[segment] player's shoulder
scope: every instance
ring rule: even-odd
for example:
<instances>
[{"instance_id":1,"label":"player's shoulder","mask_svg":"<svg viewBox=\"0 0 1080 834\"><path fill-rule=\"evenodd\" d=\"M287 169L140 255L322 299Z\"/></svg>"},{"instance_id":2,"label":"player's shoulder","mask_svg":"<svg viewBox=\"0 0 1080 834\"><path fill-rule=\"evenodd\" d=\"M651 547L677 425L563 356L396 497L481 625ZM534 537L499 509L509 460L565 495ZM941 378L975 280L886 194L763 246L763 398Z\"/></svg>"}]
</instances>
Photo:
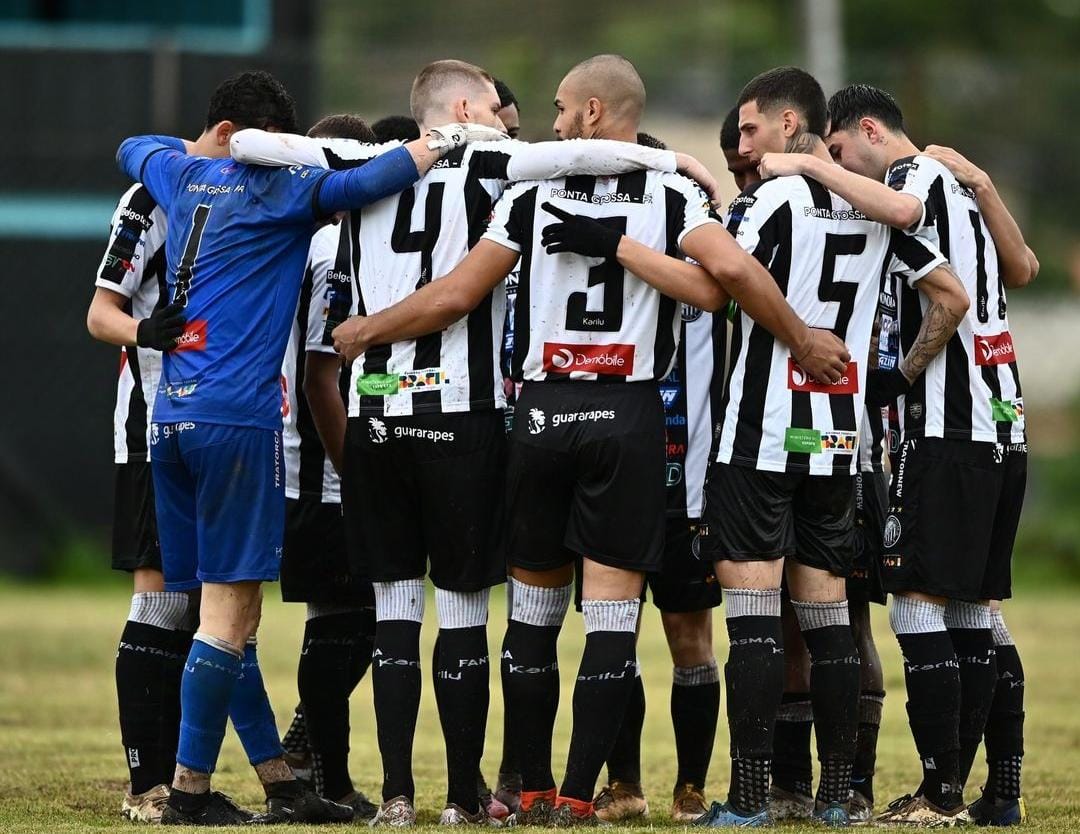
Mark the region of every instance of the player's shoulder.
<instances>
[{"instance_id":1,"label":"player's shoulder","mask_svg":"<svg viewBox=\"0 0 1080 834\"><path fill-rule=\"evenodd\" d=\"M327 224L319 228L312 236L309 248L309 261L313 262L317 260L333 257L336 253L345 221L335 224Z\"/></svg>"},{"instance_id":2,"label":"player's shoulder","mask_svg":"<svg viewBox=\"0 0 1080 834\"><path fill-rule=\"evenodd\" d=\"M951 176L947 168L941 163L931 157L921 154L903 157L896 160L888 167L885 178L886 184L897 190L902 190L913 178L935 179L939 176Z\"/></svg>"},{"instance_id":3,"label":"player's shoulder","mask_svg":"<svg viewBox=\"0 0 1080 834\"><path fill-rule=\"evenodd\" d=\"M696 181L680 173L661 171L646 169L646 177L662 187L671 189L695 200L699 198L708 203L708 198L704 191Z\"/></svg>"}]
</instances>

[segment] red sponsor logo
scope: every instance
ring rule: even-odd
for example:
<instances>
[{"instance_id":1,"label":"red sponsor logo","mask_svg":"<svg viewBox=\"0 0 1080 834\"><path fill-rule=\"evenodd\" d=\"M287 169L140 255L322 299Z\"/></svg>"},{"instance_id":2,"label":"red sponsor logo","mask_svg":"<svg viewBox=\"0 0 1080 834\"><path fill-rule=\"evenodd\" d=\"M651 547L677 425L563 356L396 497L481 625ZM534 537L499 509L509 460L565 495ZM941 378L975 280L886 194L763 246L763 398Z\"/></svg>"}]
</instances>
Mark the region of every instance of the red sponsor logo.
<instances>
[{"instance_id":1,"label":"red sponsor logo","mask_svg":"<svg viewBox=\"0 0 1080 834\"><path fill-rule=\"evenodd\" d=\"M986 336L976 334L974 338L975 356L976 365L981 366L1007 364L1015 360L1014 347L1010 332L1006 331L999 334Z\"/></svg>"},{"instance_id":2,"label":"red sponsor logo","mask_svg":"<svg viewBox=\"0 0 1080 834\"><path fill-rule=\"evenodd\" d=\"M545 342L543 353L543 368L545 372L564 374L578 372L625 376L632 375L634 366L634 346L623 344L606 344L588 345Z\"/></svg>"},{"instance_id":3,"label":"red sponsor logo","mask_svg":"<svg viewBox=\"0 0 1080 834\"><path fill-rule=\"evenodd\" d=\"M837 383L827 383L819 382L802 369L794 359L788 356L788 386L790 390L816 393L839 394L854 394L859 391L857 363L853 361L849 362L845 371Z\"/></svg>"},{"instance_id":4,"label":"red sponsor logo","mask_svg":"<svg viewBox=\"0 0 1080 834\"><path fill-rule=\"evenodd\" d=\"M186 323L185 327L183 332L177 340L177 344L173 351L177 352L190 350L205 351L207 330L207 320L194 320Z\"/></svg>"}]
</instances>

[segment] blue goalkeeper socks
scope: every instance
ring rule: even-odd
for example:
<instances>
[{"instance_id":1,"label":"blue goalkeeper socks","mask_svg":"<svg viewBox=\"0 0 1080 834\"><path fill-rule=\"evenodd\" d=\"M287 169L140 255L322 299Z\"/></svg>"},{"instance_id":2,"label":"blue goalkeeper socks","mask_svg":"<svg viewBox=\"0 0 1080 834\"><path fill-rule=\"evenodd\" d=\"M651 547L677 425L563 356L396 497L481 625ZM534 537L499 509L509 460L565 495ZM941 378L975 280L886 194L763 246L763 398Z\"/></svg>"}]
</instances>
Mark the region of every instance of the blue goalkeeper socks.
<instances>
[{"instance_id":1,"label":"blue goalkeeper socks","mask_svg":"<svg viewBox=\"0 0 1080 834\"><path fill-rule=\"evenodd\" d=\"M177 762L183 766L200 773L213 773L224 736L231 702L241 670L241 658L225 642L211 636L198 633L194 638L184 670L181 685L181 720Z\"/></svg>"},{"instance_id":2,"label":"blue goalkeeper socks","mask_svg":"<svg viewBox=\"0 0 1080 834\"><path fill-rule=\"evenodd\" d=\"M255 642L249 642L246 647L242 664L241 674L233 692L228 711L251 765L255 765L284 755L274 717L265 688L258 661Z\"/></svg>"}]
</instances>

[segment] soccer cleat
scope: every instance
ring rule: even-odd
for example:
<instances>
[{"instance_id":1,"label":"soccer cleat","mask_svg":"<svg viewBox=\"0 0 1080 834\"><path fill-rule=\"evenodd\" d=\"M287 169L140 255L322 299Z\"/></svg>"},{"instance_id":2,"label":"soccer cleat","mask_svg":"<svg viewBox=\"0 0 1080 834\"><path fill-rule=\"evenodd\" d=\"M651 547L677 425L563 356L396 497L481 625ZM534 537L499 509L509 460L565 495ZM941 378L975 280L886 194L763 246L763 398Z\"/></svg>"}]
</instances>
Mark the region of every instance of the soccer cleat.
<instances>
[{"instance_id":1,"label":"soccer cleat","mask_svg":"<svg viewBox=\"0 0 1080 834\"><path fill-rule=\"evenodd\" d=\"M416 821L416 812L411 800L404 796L397 796L383 803L368 824L372 827L388 826L393 827L412 827Z\"/></svg>"},{"instance_id":2,"label":"soccer cleat","mask_svg":"<svg viewBox=\"0 0 1080 834\"><path fill-rule=\"evenodd\" d=\"M215 791L209 794L205 803L198 808L182 810L170 801L162 811L160 822L163 825L212 826L249 824L255 818L254 814L238 807L229 797L222 793Z\"/></svg>"},{"instance_id":3,"label":"soccer cleat","mask_svg":"<svg viewBox=\"0 0 1080 834\"><path fill-rule=\"evenodd\" d=\"M501 828L502 822L489 816L482 805L474 815L469 813L456 804L450 803L442 810L439 821L439 825L444 826L471 825L486 825Z\"/></svg>"},{"instance_id":4,"label":"soccer cleat","mask_svg":"<svg viewBox=\"0 0 1080 834\"><path fill-rule=\"evenodd\" d=\"M770 819L774 822L796 820L806 820L812 817L815 805L813 796L792 792L774 785L770 787L768 798L768 811Z\"/></svg>"},{"instance_id":5,"label":"soccer cleat","mask_svg":"<svg viewBox=\"0 0 1080 834\"><path fill-rule=\"evenodd\" d=\"M923 796L904 795L890 803L885 811L873 820L872 824L884 827L908 827L937 828L954 827L963 821L958 818L963 809L955 813L950 813L936 806Z\"/></svg>"},{"instance_id":6,"label":"soccer cleat","mask_svg":"<svg viewBox=\"0 0 1080 834\"><path fill-rule=\"evenodd\" d=\"M353 808L353 820L369 820L373 818L378 810L378 806L373 803L362 792L354 791L337 801L341 804Z\"/></svg>"},{"instance_id":7,"label":"soccer cleat","mask_svg":"<svg viewBox=\"0 0 1080 834\"><path fill-rule=\"evenodd\" d=\"M258 824L276 824L280 823L301 824L321 824L347 822L354 819L354 809L349 805L337 803L320 796L309 787L296 780L294 795L281 795L269 796L266 800L266 812L258 815L252 822Z\"/></svg>"},{"instance_id":8,"label":"soccer cleat","mask_svg":"<svg viewBox=\"0 0 1080 834\"><path fill-rule=\"evenodd\" d=\"M837 802L826 803L818 803L812 815L813 821L828 827L850 827L852 823L847 809L843 803Z\"/></svg>"},{"instance_id":9,"label":"soccer cleat","mask_svg":"<svg viewBox=\"0 0 1080 834\"><path fill-rule=\"evenodd\" d=\"M492 820L502 824L511 813L510 808L493 795L482 776L478 776L478 797L481 807L488 817Z\"/></svg>"},{"instance_id":10,"label":"soccer cleat","mask_svg":"<svg viewBox=\"0 0 1080 834\"><path fill-rule=\"evenodd\" d=\"M554 806L557 794L555 789L542 792L522 792L521 799L518 810L508 817L505 824L509 826L548 826L554 814Z\"/></svg>"},{"instance_id":11,"label":"soccer cleat","mask_svg":"<svg viewBox=\"0 0 1080 834\"><path fill-rule=\"evenodd\" d=\"M873 818L873 802L869 799L857 789L852 789L851 798L849 804L849 817L853 826L857 826L864 825L871 822Z\"/></svg>"},{"instance_id":12,"label":"soccer cleat","mask_svg":"<svg viewBox=\"0 0 1080 834\"><path fill-rule=\"evenodd\" d=\"M596 816L605 823L615 823L648 816L649 808L640 784L616 781L600 790L593 802Z\"/></svg>"},{"instance_id":13,"label":"soccer cleat","mask_svg":"<svg viewBox=\"0 0 1080 834\"><path fill-rule=\"evenodd\" d=\"M716 827L720 828L733 827L764 827L769 825L771 821L766 809L750 815L743 815L738 813L727 803L722 804L714 801L705 815L691 824L697 827Z\"/></svg>"},{"instance_id":14,"label":"soccer cleat","mask_svg":"<svg viewBox=\"0 0 1080 834\"><path fill-rule=\"evenodd\" d=\"M548 825L557 828L591 827L606 826L610 824L601 819L593 807L585 814L578 814L570 803L565 802L556 807L551 816Z\"/></svg>"},{"instance_id":15,"label":"soccer cleat","mask_svg":"<svg viewBox=\"0 0 1080 834\"><path fill-rule=\"evenodd\" d=\"M674 822L684 824L689 824L703 816L708 810L703 792L690 782L675 787L673 794L673 801L671 809L671 817Z\"/></svg>"},{"instance_id":16,"label":"soccer cleat","mask_svg":"<svg viewBox=\"0 0 1080 834\"><path fill-rule=\"evenodd\" d=\"M1026 819L1026 806L1023 798L1011 799L990 799L985 794L969 805L963 813L963 820L978 826L1002 827L1022 824Z\"/></svg>"},{"instance_id":17,"label":"soccer cleat","mask_svg":"<svg viewBox=\"0 0 1080 834\"><path fill-rule=\"evenodd\" d=\"M121 806L121 815L133 822L138 822L155 824L160 822L163 811L168 802L170 790L168 785L160 784L141 794L136 795L126 792Z\"/></svg>"},{"instance_id":18,"label":"soccer cleat","mask_svg":"<svg viewBox=\"0 0 1080 834\"><path fill-rule=\"evenodd\" d=\"M521 792L521 774L500 772L497 781L494 798L506 807L510 813L514 813L519 809Z\"/></svg>"}]
</instances>

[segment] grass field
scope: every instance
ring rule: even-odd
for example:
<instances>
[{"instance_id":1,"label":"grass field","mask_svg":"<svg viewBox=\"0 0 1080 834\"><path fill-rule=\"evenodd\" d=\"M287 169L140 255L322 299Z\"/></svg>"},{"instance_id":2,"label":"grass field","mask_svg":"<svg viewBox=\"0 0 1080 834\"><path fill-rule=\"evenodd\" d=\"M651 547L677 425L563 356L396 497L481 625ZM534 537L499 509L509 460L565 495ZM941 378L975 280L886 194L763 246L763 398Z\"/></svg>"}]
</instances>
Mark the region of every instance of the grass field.
<instances>
[{"instance_id":1,"label":"grass field","mask_svg":"<svg viewBox=\"0 0 1080 834\"><path fill-rule=\"evenodd\" d=\"M130 827L117 814L126 776L116 723L113 665L116 641L128 606L123 588L61 588L3 585L0 594L0 832L68 832ZM1024 784L1032 831L1061 832L1080 830L1080 612L1074 596L1061 592L1028 593L1008 607L1009 622L1020 646L1027 673L1027 758ZM674 751L668 708L670 665L655 608L648 607L640 648L649 708L643 747L646 790L654 810L650 825L668 827L667 810L674 771ZM919 769L905 720L902 675L894 640L888 632L883 611L878 611L876 626L886 670L887 695L875 787L879 804L915 786ZM302 630L303 607L280 605L270 587L260 640L261 662L282 731L295 703L295 662ZM442 806L445 776L442 743L428 680L418 731L415 766L422 823L434 823ZM370 681L366 678L353 697L352 769L357 786L375 796L380 770L372 718ZM583 638L580 619L572 615L562 639L563 693L555 746L557 776L562 767L568 738L573 674ZM249 807L257 806L261 792L230 730L214 782ZM501 741L501 700L495 675L485 772L493 777ZM726 781L726 731L722 715L711 776L711 793L721 794ZM490 631L492 647L499 644L504 616L500 592ZM428 658L435 631L433 606L429 606L424 653ZM980 757L971 784L980 784L985 772ZM717 645L725 643L717 622Z\"/></svg>"}]
</instances>

